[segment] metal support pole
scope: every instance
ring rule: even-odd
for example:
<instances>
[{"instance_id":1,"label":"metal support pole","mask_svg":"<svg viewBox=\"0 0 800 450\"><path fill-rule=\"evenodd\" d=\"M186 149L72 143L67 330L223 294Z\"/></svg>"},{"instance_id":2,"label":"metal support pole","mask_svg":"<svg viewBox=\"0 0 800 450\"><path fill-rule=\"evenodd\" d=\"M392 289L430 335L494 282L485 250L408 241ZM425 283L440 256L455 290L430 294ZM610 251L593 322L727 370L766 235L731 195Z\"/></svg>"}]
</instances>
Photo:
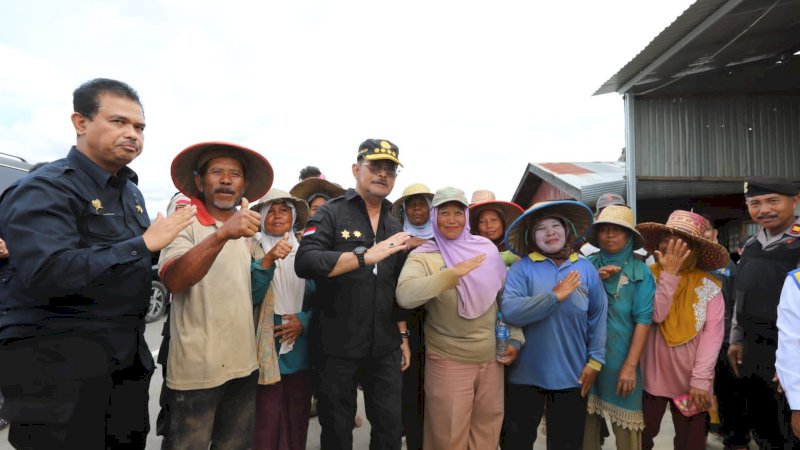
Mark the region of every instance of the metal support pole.
<instances>
[{"instance_id":1,"label":"metal support pole","mask_svg":"<svg viewBox=\"0 0 800 450\"><path fill-rule=\"evenodd\" d=\"M634 98L632 93L624 93L624 100L625 130L625 169L627 185L627 203L633 212L634 220L635 224L637 221L637 204L636 161L636 157L634 119Z\"/></svg>"}]
</instances>

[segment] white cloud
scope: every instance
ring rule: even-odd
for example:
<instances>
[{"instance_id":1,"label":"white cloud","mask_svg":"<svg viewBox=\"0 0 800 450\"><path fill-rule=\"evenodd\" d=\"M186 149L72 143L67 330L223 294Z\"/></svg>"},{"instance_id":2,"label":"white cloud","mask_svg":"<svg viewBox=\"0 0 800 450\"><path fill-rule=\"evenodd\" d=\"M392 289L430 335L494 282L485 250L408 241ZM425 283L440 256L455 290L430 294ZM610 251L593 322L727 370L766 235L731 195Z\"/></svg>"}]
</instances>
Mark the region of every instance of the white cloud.
<instances>
[{"instance_id":1,"label":"white cloud","mask_svg":"<svg viewBox=\"0 0 800 450\"><path fill-rule=\"evenodd\" d=\"M490 187L502 198L511 197L528 162L616 159L624 142L621 100L614 94L593 98L590 94L648 43L690 3L617 0L608 2L450 1L377 2L373 1L314 2L173 0L140 3L72 2L69 8L54 0L35 3L9 0L0 19L0 56L5 68L0 74L0 147L34 162L63 155L73 140L69 117L72 88L95 76L116 77L133 85L142 97L148 123L145 153L133 164L153 215L175 191L168 176L171 159L184 147L203 140L225 140L251 146L268 156L276 172L275 186L288 190L296 181L300 167L318 164L330 179L352 186L350 168L359 142L370 137L388 138L399 145L405 166L392 197L397 197L404 186L420 180L435 188L451 183L468 191Z\"/></svg>"}]
</instances>

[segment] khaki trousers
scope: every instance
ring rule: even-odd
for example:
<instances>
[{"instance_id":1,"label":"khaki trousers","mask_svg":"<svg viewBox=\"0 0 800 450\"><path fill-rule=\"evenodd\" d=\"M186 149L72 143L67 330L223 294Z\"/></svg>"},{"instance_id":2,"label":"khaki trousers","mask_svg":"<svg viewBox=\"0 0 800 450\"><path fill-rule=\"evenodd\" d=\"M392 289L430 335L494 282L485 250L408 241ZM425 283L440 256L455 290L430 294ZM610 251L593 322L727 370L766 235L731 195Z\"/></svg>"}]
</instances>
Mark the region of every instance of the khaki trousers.
<instances>
[{"instance_id":1,"label":"khaki trousers","mask_svg":"<svg viewBox=\"0 0 800 450\"><path fill-rule=\"evenodd\" d=\"M425 403L423 449L428 450L484 450L497 448L504 415L504 401L503 366L493 360L483 364L468 364L452 361L439 357L428 352L426 356L425 377Z\"/></svg>"}]
</instances>

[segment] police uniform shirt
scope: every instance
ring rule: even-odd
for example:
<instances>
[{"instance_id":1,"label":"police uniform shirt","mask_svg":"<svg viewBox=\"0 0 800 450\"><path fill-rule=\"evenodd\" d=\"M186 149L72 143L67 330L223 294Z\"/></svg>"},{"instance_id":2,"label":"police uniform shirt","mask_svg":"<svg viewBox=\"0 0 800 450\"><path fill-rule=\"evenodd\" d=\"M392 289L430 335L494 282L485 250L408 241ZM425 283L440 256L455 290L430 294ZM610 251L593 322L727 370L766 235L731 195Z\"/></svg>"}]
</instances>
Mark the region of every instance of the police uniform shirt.
<instances>
[{"instance_id":1,"label":"police uniform shirt","mask_svg":"<svg viewBox=\"0 0 800 450\"><path fill-rule=\"evenodd\" d=\"M739 262L739 267L742 267L743 260L746 256L746 248L757 243L767 252L774 250L780 245L794 243L800 236L800 218L796 218L794 222L781 233L778 235L769 236L764 228L760 229L757 234L745 243L745 251ZM741 343L744 337L744 331L743 324L738 323L744 307L740 298L736 298L735 311L732 318L732 322L729 340L730 344ZM745 271L738 269L741 275L746 275ZM755 274L756 278L759 275ZM738 290L738 287L733 288Z\"/></svg>"},{"instance_id":2,"label":"police uniform shirt","mask_svg":"<svg viewBox=\"0 0 800 450\"><path fill-rule=\"evenodd\" d=\"M782 387L786 395L790 408L795 411L800 410L800 269L790 272L786 279L781 294L780 302L778 308L778 317L777 324L779 332L778 341L778 348L776 354L776 371Z\"/></svg>"},{"instance_id":3,"label":"police uniform shirt","mask_svg":"<svg viewBox=\"0 0 800 450\"><path fill-rule=\"evenodd\" d=\"M403 230L401 225L391 213L392 204L388 200L383 200L376 234L373 231L364 201L355 190L349 189L344 196L331 200L320 208L307 224L295 261L295 270L300 278L314 279L317 284L312 303L315 312L312 329L318 333L316 340L324 355L343 358L382 357L399 348L401 340L396 321L405 320L406 313L398 310L395 300L395 291L398 277L404 261L404 252L396 252L376 265L370 265L333 277L327 277L343 253L351 252L358 246L370 247Z\"/></svg>"},{"instance_id":4,"label":"police uniform shirt","mask_svg":"<svg viewBox=\"0 0 800 450\"><path fill-rule=\"evenodd\" d=\"M12 185L0 199L0 232L9 247L11 271L5 296L0 299L0 340L69 333L84 333L102 342L110 352L113 361L126 366L138 352L145 367L153 368L152 358L143 339L144 321L150 290L152 257L141 236L150 224L142 195L135 184L136 174L125 166L115 176L102 169L73 146L66 158L50 163Z\"/></svg>"}]
</instances>

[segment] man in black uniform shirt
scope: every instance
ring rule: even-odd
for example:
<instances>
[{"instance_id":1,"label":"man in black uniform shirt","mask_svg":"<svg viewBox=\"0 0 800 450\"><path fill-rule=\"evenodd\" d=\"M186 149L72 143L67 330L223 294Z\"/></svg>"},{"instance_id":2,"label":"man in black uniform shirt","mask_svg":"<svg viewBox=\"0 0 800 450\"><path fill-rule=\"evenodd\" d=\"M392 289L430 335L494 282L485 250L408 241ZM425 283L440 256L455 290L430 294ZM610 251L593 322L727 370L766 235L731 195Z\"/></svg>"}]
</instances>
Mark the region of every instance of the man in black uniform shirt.
<instances>
[{"instance_id":1,"label":"man in black uniform shirt","mask_svg":"<svg viewBox=\"0 0 800 450\"><path fill-rule=\"evenodd\" d=\"M145 122L142 108L136 92L123 82L97 78L80 86L73 94L74 113L70 117L78 138L66 158L48 164L11 186L0 199L0 233L8 244L10 272L0 297L0 370L0 388L6 398L1 414L11 422L9 441L19 449L63 449L144 448L149 427L148 412L148 387L154 364L143 335L150 288L151 253L165 247L192 219L195 210L189 208L164 220L160 213L151 226L135 173L126 166L142 152Z\"/></svg>"},{"instance_id":2,"label":"man in black uniform shirt","mask_svg":"<svg viewBox=\"0 0 800 450\"><path fill-rule=\"evenodd\" d=\"M352 431L356 409L356 386L359 381L364 388L366 413L372 427L370 449L399 449L401 445L401 367L407 368L410 355L404 318L395 303L395 289L409 236L391 213L392 204L386 199L394 185L399 164L397 147L389 141L370 139L360 145L356 163L351 166L357 187L322 206L307 224L295 261L295 270L301 278L314 279L317 285L314 301L315 319L311 332L317 334L318 356L316 360L320 376L318 413L322 429L321 444L323 450L352 448Z\"/></svg>"},{"instance_id":3,"label":"man in black uniform shirt","mask_svg":"<svg viewBox=\"0 0 800 450\"><path fill-rule=\"evenodd\" d=\"M735 287L735 309L729 342L728 359L736 374L744 378L745 394L752 430L760 448L765 449L793 448L788 424L791 413L783 395L776 391L775 376L775 353L777 349L777 308L786 274L799 266L800 254L800 223L794 213L800 199L798 188L783 177L756 177L745 180L745 198L750 217L762 227L745 245L739 264Z\"/></svg>"}]
</instances>

